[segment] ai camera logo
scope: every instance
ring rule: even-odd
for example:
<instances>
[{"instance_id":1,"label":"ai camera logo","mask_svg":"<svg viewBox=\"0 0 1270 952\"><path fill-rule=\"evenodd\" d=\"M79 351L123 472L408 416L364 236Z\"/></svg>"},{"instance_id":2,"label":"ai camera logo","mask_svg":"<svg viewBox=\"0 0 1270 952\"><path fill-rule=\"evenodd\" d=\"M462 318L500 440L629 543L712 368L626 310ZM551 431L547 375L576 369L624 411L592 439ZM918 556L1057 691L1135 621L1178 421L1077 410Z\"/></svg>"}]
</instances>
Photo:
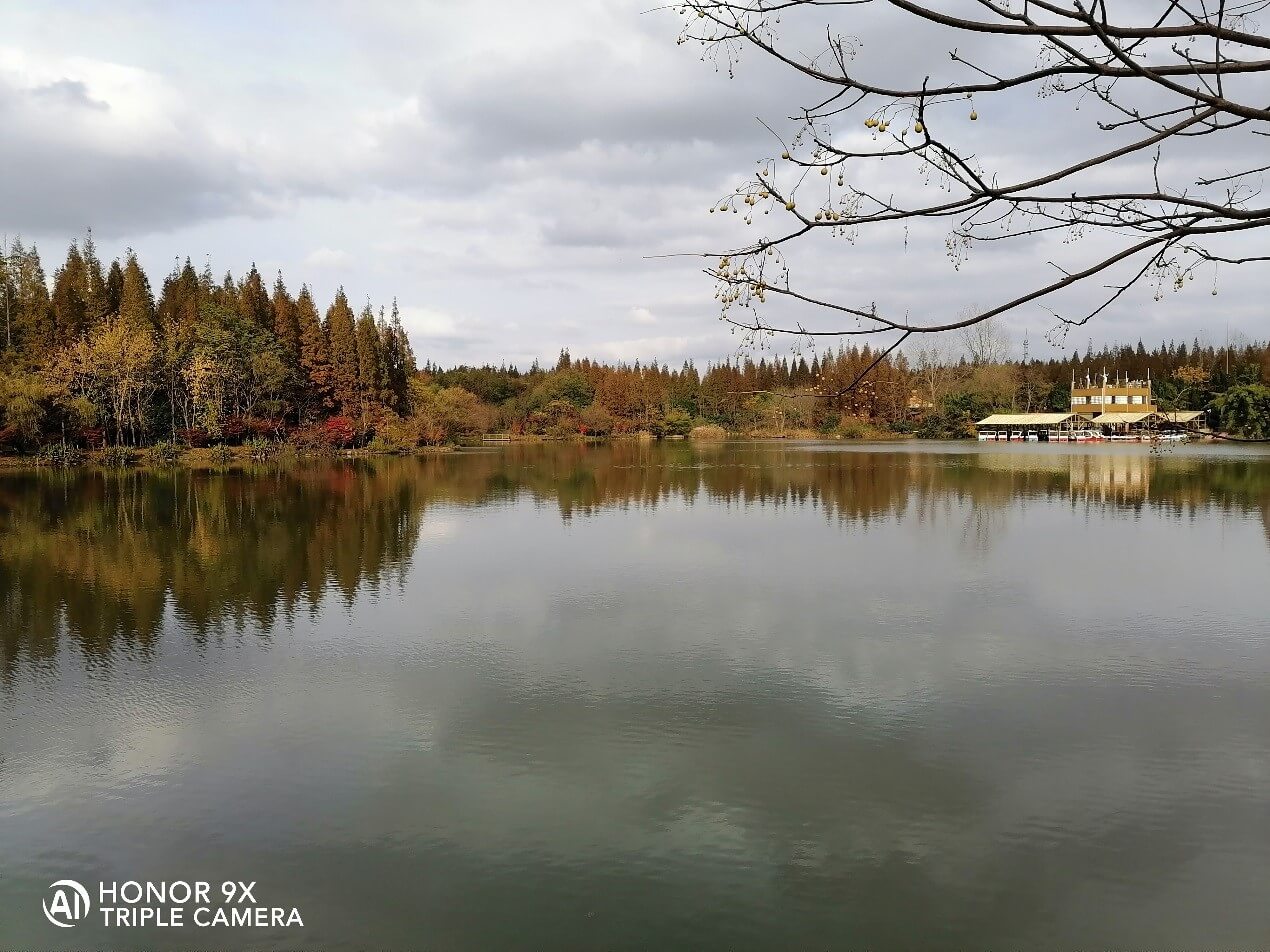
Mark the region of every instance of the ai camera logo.
<instances>
[{"instance_id":1,"label":"ai camera logo","mask_svg":"<svg viewBox=\"0 0 1270 952\"><path fill-rule=\"evenodd\" d=\"M73 880L65 879L51 883L52 897L43 901L44 913L50 922L59 927L70 928L88 916L91 906L89 894L85 887Z\"/></svg>"}]
</instances>

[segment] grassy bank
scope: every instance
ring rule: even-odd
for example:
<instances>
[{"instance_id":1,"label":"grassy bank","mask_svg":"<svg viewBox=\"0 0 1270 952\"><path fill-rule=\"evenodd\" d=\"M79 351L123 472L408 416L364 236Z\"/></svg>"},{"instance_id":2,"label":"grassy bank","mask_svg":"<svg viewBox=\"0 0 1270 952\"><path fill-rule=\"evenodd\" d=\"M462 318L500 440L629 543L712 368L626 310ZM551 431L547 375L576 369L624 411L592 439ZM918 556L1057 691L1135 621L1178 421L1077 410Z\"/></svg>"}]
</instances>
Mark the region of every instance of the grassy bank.
<instances>
[{"instance_id":1,"label":"grassy bank","mask_svg":"<svg viewBox=\"0 0 1270 952\"><path fill-rule=\"evenodd\" d=\"M270 463L286 464L304 461L361 459L389 456L430 456L452 453L455 448L451 446L433 446L391 451L361 448L324 451L300 450L283 442L265 448L250 445L182 448L159 446L142 448L114 447L89 451L74 451L56 458L26 455L0 456L0 469L61 468L95 467L102 468L129 468L155 470L170 468L209 469Z\"/></svg>"},{"instance_id":2,"label":"grassy bank","mask_svg":"<svg viewBox=\"0 0 1270 952\"><path fill-rule=\"evenodd\" d=\"M287 442L242 444L237 446L183 447L167 443L146 447L112 446L91 451L70 447L39 455L0 455L0 469L59 468L81 467L160 469L176 467L207 469L266 463L286 463L310 460L341 460L396 456L428 456L451 453L462 447L453 445L413 447L328 449L301 448ZM910 437L869 426L829 434L809 429L730 431L718 426L699 426L686 435L663 436L659 439L701 442L788 440L807 441L899 441ZM462 444L467 447L492 447L511 444L638 442L653 442L660 438L644 431L601 437L568 436L556 437L533 434L497 434Z\"/></svg>"}]
</instances>

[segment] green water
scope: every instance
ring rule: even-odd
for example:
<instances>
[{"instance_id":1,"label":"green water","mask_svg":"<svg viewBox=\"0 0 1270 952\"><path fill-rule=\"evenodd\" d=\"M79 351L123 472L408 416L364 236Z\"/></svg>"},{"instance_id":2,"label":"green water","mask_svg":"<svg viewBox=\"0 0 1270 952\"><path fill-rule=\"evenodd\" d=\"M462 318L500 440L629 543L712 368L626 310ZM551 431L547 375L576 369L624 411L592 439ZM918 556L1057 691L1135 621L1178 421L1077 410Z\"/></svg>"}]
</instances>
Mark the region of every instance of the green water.
<instances>
[{"instance_id":1,"label":"green water","mask_svg":"<svg viewBox=\"0 0 1270 952\"><path fill-rule=\"evenodd\" d=\"M455 949L1266 947L1270 931L1270 454L1230 447L1112 447L677 443L506 447L451 455L218 473L10 473L0 476L0 948ZM299 910L303 928L106 928L95 913L69 930L52 926L41 907L54 880L255 881L257 901Z\"/></svg>"}]
</instances>

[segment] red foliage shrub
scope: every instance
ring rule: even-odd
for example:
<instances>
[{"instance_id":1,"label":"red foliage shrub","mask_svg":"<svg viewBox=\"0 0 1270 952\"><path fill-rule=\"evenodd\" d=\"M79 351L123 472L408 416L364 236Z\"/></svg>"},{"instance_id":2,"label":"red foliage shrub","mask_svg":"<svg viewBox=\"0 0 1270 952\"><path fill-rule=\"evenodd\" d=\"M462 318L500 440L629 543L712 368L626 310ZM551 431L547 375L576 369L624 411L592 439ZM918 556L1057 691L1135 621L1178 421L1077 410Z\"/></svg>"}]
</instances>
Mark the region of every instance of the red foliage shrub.
<instances>
[{"instance_id":1,"label":"red foliage shrub","mask_svg":"<svg viewBox=\"0 0 1270 952\"><path fill-rule=\"evenodd\" d=\"M103 428L94 428L86 427L79 430L77 436L78 441L89 448L95 448L99 449L104 447L106 443L106 430Z\"/></svg>"},{"instance_id":2,"label":"red foliage shrub","mask_svg":"<svg viewBox=\"0 0 1270 952\"><path fill-rule=\"evenodd\" d=\"M221 436L224 443L231 445L241 443L244 437L249 431L249 421L241 417L231 417L226 419L221 428Z\"/></svg>"},{"instance_id":3,"label":"red foliage shrub","mask_svg":"<svg viewBox=\"0 0 1270 952\"><path fill-rule=\"evenodd\" d=\"M273 419L251 418L246 421L247 430L251 436L274 439L285 436L287 429L284 419Z\"/></svg>"},{"instance_id":4,"label":"red foliage shrub","mask_svg":"<svg viewBox=\"0 0 1270 952\"><path fill-rule=\"evenodd\" d=\"M322 427L324 439L331 447L348 447L353 443L356 433L353 423L347 417L335 416L326 420Z\"/></svg>"},{"instance_id":5,"label":"red foliage shrub","mask_svg":"<svg viewBox=\"0 0 1270 952\"><path fill-rule=\"evenodd\" d=\"M206 430L199 428L180 429L176 433L177 438L181 441L192 447L205 447L209 445L211 441L211 436Z\"/></svg>"}]
</instances>

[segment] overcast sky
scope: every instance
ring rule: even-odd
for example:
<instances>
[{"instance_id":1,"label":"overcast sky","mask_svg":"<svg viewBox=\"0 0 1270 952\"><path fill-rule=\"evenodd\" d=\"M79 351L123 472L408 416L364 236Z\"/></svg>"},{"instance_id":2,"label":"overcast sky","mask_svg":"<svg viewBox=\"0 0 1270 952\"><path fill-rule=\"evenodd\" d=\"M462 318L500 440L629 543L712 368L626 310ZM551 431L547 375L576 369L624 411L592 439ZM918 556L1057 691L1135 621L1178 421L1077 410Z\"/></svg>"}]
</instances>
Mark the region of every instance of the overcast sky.
<instances>
[{"instance_id":1,"label":"overcast sky","mask_svg":"<svg viewBox=\"0 0 1270 952\"><path fill-rule=\"evenodd\" d=\"M324 305L341 283L355 303L399 301L418 356L444 363L552 359L560 348L608 359L713 360L736 353L737 343L721 323L701 258L656 256L725 247L738 235L738 221L706 211L775 150L758 116L778 127L808 91L799 81L751 56L730 80L676 41L680 21L648 0L284 3L10 2L0 9L0 228L37 241L51 275L69 240L91 224L104 257L133 247L156 280L181 256L239 275L255 262L269 280L280 267L293 289L306 280ZM914 231L903 246L837 242L802 261L806 278L857 303L876 300L901 313L943 319L1046 271L1047 247L978 254L958 273L944 253L942 233ZM1088 341L1206 337L1220 344L1228 323L1249 337L1268 337L1264 271L1221 274L1219 296L1211 296L1211 272L1185 293L1155 302L1148 287L1066 341L1067 351ZM1025 168L1098 134L1043 99L1019 112L982 117L974 147L1001 168ZM894 23L866 19L853 24L879 68L925 71L948 58L939 38L899 33ZM1054 320L1037 308L1010 318L1016 343L1027 329L1035 357L1057 353L1042 337ZM871 184L888 188L884 166Z\"/></svg>"}]
</instances>

